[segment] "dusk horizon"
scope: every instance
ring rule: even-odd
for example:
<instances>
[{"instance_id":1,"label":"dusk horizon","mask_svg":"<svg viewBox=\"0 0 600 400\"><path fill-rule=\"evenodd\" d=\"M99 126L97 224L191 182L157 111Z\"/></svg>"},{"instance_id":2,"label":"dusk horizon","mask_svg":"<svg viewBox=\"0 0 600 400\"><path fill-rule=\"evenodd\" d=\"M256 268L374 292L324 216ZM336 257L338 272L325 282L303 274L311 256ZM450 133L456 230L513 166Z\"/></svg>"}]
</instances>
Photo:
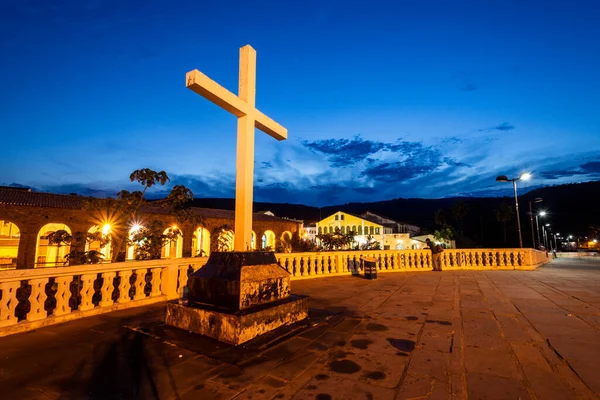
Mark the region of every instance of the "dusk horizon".
<instances>
[{"instance_id":1,"label":"dusk horizon","mask_svg":"<svg viewBox=\"0 0 600 400\"><path fill-rule=\"evenodd\" d=\"M144 8L100 0L47 2L33 1L6 1L0 8L1 33L12 38L0 44L3 59L0 127L8 150L0 162L0 186L21 185L47 192L113 196L122 189L135 190L140 186L128 181L129 173L142 167L166 171L172 180L161 192L149 191L149 197L158 197L175 185L185 185L198 197L234 198L236 118L185 88L184 73L197 68L232 92L237 93L239 47L249 43L257 50L257 108L289 130L288 140L279 142L256 130L253 200L318 206L406 198L491 197L512 196L512 185L494 181L499 174L514 178L527 171L533 175L531 181L518 183L519 195L539 187L600 180L600 77L600 28L595 22L600 16L600 8L588 1L567 6L555 1L543 5L500 2L423 5L374 3L367 9L351 4L342 9L316 2L299 5L272 4L264 12L240 2L231 8L211 3L192 13L195 2L177 1L165 7L162 2L147 2Z\"/></svg>"}]
</instances>

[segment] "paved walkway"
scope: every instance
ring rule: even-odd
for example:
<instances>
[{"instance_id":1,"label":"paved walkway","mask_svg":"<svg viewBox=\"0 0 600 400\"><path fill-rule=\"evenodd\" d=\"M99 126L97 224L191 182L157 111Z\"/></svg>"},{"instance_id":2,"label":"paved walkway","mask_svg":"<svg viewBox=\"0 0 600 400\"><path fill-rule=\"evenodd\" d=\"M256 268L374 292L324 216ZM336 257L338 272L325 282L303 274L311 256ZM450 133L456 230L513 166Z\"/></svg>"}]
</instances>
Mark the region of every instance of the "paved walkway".
<instances>
[{"instance_id":1,"label":"paved walkway","mask_svg":"<svg viewBox=\"0 0 600 400\"><path fill-rule=\"evenodd\" d=\"M533 272L520 271L387 273L372 281L351 277L337 277L292 282L293 292L311 296L309 307L342 313L269 348L229 360L224 356L244 352L214 345L213 355L194 350L194 338L168 340L169 335L154 335L138 327L157 325L162 313L162 304L93 317L0 339L0 397L7 399L263 399L512 399L556 399L597 398L600 392L600 261L574 260L557 260Z\"/></svg>"}]
</instances>

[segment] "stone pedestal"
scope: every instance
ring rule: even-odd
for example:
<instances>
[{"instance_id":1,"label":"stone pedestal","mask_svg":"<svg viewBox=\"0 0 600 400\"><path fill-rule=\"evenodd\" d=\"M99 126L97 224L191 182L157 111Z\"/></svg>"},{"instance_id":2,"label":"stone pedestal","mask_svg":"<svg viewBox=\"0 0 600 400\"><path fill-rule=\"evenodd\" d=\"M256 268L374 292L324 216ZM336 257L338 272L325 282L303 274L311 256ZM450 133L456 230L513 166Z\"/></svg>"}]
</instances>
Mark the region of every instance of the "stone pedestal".
<instances>
[{"instance_id":1,"label":"stone pedestal","mask_svg":"<svg viewBox=\"0 0 600 400\"><path fill-rule=\"evenodd\" d=\"M284 325L288 325L304 319L308 316L307 297L290 295L290 274L277 264L274 252L216 252L211 255L206 265L190 276L188 280L189 292L187 302L172 302L167 304L165 322L169 325L208 336L224 342L237 345Z\"/></svg>"}]
</instances>

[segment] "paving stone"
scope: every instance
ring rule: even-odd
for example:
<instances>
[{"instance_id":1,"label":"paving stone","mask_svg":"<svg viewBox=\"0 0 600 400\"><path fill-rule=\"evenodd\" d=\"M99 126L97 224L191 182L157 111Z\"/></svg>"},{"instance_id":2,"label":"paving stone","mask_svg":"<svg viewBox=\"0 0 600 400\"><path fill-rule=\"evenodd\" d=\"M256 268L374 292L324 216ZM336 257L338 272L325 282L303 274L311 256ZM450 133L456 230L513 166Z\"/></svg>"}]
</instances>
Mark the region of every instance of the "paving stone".
<instances>
[{"instance_id":1,"label":"paving stone","mask_svg":"<svg viewBox=\"0 0 600 400\"><path fill-rule=\"evenodd\" d=\"M479 373L469 372L467 376L468 397L474 399L498 400L515 399L519 399L523 400L532 398L521 381L516 379L511 379L503 377Z\"/></svg>"},{"instance_id":2,"label":"paving stone","mask_svg":"<svg viewBox=\"0 0 600 400\"><path fill-rule=\"evenodd\" d=\"M467 372L474 372L493 375L501 377L516 379L521 379L521 375L518 364L513 358L509 350L503 351L491 351L485 348L478 348L467 346L465 349L465 365Z\"/></svg>"},{"instance_id":3,"label":"paving stone","mask_svg":"<svg viewBox=\"0 0 600 400\"><path fill-rule=\"evenodd\" d=\"M294 400L313 400L338 399L393 400L395 395L394 390L371 385L365 383L334 376L330 376L325 379L312 379L291 398Z\"/></svg>"}]
</instances>

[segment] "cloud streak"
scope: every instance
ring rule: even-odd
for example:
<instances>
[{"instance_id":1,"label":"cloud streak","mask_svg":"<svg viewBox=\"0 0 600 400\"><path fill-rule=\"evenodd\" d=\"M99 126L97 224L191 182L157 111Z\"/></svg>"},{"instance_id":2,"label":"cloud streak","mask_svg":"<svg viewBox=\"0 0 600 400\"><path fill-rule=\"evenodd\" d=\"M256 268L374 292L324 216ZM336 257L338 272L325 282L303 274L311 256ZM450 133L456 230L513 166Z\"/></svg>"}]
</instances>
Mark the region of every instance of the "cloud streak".
<instances>
[{"instance_id":1,"label":"cloud streak","mask_svg":"<svg viewBox=\"0 0 600 400\"><path fill-rule=\"evenodd\" d=\"M492 132L496 131L505 132L510 131L515 129L515 126L507 122L504 122L500 124L492 127L480 129L477 131L482 132Z\"/></svg>"}]
</instances>

